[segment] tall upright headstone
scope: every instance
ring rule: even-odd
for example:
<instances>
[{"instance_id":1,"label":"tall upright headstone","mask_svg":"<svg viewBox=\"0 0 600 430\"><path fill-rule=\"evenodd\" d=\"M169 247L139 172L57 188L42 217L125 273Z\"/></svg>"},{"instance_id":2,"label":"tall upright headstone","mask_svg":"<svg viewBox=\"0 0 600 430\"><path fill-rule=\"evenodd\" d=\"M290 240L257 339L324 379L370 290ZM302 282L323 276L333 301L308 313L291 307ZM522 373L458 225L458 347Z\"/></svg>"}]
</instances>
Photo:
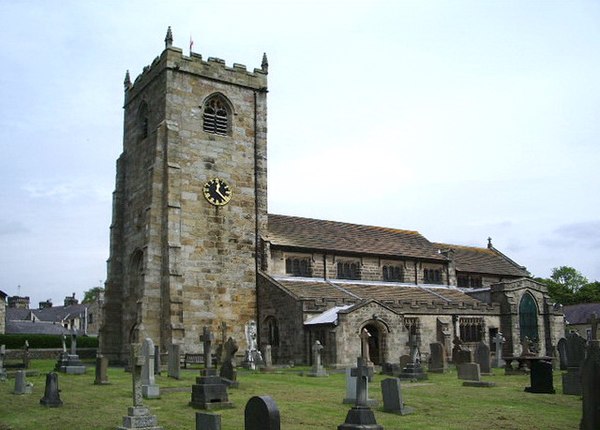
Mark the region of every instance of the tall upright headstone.
<instances>
[{"instance_id":1,"label":"tall upright headstone","mask_svg":"<svg viewBox=\"0 0 600 430\"><path fill-rule=\"evenodd\" d=\"M429 372L438 373L443 373L447 371L447 360L443 344L439 342L435 342L430 344L430 353Z\"/></svg>"},{"instance_id":2,"label":"tall upright headstone","mask_svg":"<svg viewBox=\"0 0 600 430\"><path fill-rule=\"evenodd\" d=\"M23 362L23 368L28 370L30 363L29 344L28 340L25 340L23 348L22 358Z\"/></svg>"},{"instance_id":3,"label":"tall upright headstone","mask_svg":"<svg viewBox=\"0 0 600 430\"><path fill-rule=\"evenodd\" d=\"M567 372L562 375L563 390L563 394L572 395L582 395L581 377L580 368L585 356L586 344L586 340L577 333L573 332L568 335L566 339L567 365Z\"/></svg>"},{"instance_id":4,"label":"tall upright headstone","mask_svg":"<svg viewBox=\"0 0 600 430\"><path fill-rule=\"evenodd\" d=\"M4 363L6 352L5 345L3 344L1 345L0 346L0 381L2 381L6 380L7 374L6 370L4 367Z\"/></svg>"},{"instance_id":5,"label":"tall upright headstone","mask_svg":"<svg viewBox=\"0 0 600 430\"><path fill-rule=\"evenodd\" d=\"M387 378L381 381L381 385L383 401L383 410L386 412L394 413L402 415L406 415L414 412L414 409L406 406L404 404L402 396L400 378Z\"/></svg>"},{"instance_id":6,"label":"tall upright headstone","mask_svg":"<svg viewBox=\"0 0 600 430\"><path fill-rule=\"evenodd\" d=\"M276 369L273 367L272 356L272 346L268 344L264 346L263 360L264 358L264 366L261 366L260 369L263 372L272 372Z\"/></svg>"},{"instance_id":7,"label":"tall upright headstone","mask_svg":"<svg viewBox=\"0 0 600 430\"><path fill-rule=\"evenodd\" d=\"M534 393L554 394L555 390L553 386L553 366L550 356L547 360L538 359L532 360L530 372L530 379L531 383L530 387L526 387L524 391Z\"/></svg>"},{"instance_id":8,"label":"tall upright headstone","mask_svg":"<svg viewBox=\"0 0 600 430\"><path fill-rule=\"evenodd\" d=\"M245 407L244 414L244 430L280 430L280 414L277 406L274 400L268 396L254 396L249 399Z\"/></svg>"},{"instance_id":9,"label":"tall upright headstone","mask_svg":"<svg viewBox=\"0 0 600 430\"><path fill-rule=\"evenodd\" d=\"M175 379L180 379L180 344L170 344L168 352L168 376Z\"/></svg>"},{"instance_id":10,"label":"tall upright headstone","mask_svg":"<svg viewBox=\"0 0 600 430\"><path fill-rule=\"evenodd\" d=\"M373 412L368 405L367 382L373 375L373 368L368 366L363 357L358 357L357 362L357 367L352 369L352 376L356 376L356 404L348 411L345 422L338 426L338 430L383 430L384 427L377 423Z\"/></svg>"},{"instance_id":11,"label":"tall upright headstone","mask_svg":"<svg viewBox=\"0 0 600 430\"><path fill-rule=\"evenodd\" d=\"M235 361L235 354L239 349L236 341L231 337L223 344L223 349L225 352L219 374L223 382L230 387L236 388L240 385L237 381L237 371Z\"/></svg>"},{"instance_id":12,"label":"tall upright headstone","mask_svg":"<svg viewBox=\"0 0 600 430\"><path fill-rule=\"evenodd\" d=\"M60 398L60 391L58 387L58 374L54 372L46 374L46 379L45 392L44 396L40 400L40 404L47 407L59 407L64 404Z\"/></svg>"},{"instance_id":13,"label":"tall upright headstone","mask_svg":"<svg viewBox=\"0 0 600 430\"><path fill-rule=\"evenodd\" d=\"M590 319L591 327L591 338L588 344L586 357L581 366L582 384L582 417L580 423L580 430L596 430L600 428L600 342L597 336L597 329L598 321L597 317L594 313Z\"/></svg>"},{"instance_id":14,"label":"tall upright headstone","mask_svg":"<svg viewBox=\"0 0 600 430\"><path fill-rule=\"evenodd\" d=\"M155 344L154 349L154 374L156 375L160 375L161 373L161 369L162 365L161 360L160 346Z\"/></svg>"},{"instance_id":15,"label":"tall upright headstone","mask_svg":"<svg viewBox=\"0 0 600 430\"><path fill-rule=\"evenodd\" d=\"M26 372L23 370L18 370L15 375L15 384L13 393L18 395L27 394L32 394L32 384L26 381Z\"/></svg>"},{"instance_id":16,"label":"tall upright headstone","mask_svg":"<svg viewBox=\"0 0 600 430\"><path fill-rule=\"evenodd\" d=\"M105 357L98 351L96 358L95 374L95 378L94 385L105 385L109 384L108 377L108 359Z\"/></svg>"},{"instance_id":17,"label":"tall upright headstone","mask_svg":"<svg viewBox=\"0 0 600 430\"><path fill-rule=\"evenodd\" d=\"M559 355L560 365L560 370L567 370L568 366L567 351L567 340L564 338L560 338L557 344L557 347Z\"/></svg>"},{"instance_id":18,"label":"tall upright headstone","mask_svg":"<svg viewBox=\"0 0 600 430\"><path fill-rule=\"evenodd\" d=\"M482 340L477 344L475 352L475 362L479 364L480 370L482 374L491 374L491 368L490 349L488 345Z\"/></svg>"},{"instance_id":19,"label":"tall upright headstone","mask_svg":"<svg viewBox=\"0 0 600 430\"><path fill-rule=\"evenodd\" d=\"M123 425L118 427L117 430L135 429L152 430L164 430L158 425L156 416L150 414L149 408L143 406L142 381L142 369L144 365L144 358L141 353L141 346L138 342L130 345L130 363L132 378L132 390L133 406L128 408L128 415L123 417Z\"/></svg>"},{"instance_id":20,"label":"tall upright headstone","mask_svg":"<svg viewBox=\"0 0 600 430\"><path fill-rule=\"evenodd\" d=\"M155 380L154 363L155 365L155 351L154 344L151 338L146 338L143 343L141 351L143 358L143 363L141 379L142 389L142 394L144 398L149 399L160 398L160 389Z\"/></svg>"},{"instance_id":21,"label":"tall upright headstone","mask_svg":"<svg viewBox=\"0 0 600 430\"><path fill-rule=\"evenodd\" d=\"M214 335L208 326L204 326L203 330L203 334L200 336L200 340L203 344L203 348L204 364L206 369L213 368L212 357L212 347L214 340Z\"/></svg>"},{"instance_id":22,"label":"tall upright headstone","mask_svg":"<svg viewBox=\"0 0 600 430\"><path fill-rule=\"evenodd\" d=\"M312 351L313 363L312 367L311 372L308 373L308 376L318 377L322 377L329 376L325 370L322 365L321 360L321 353L324 347L319 340L316 340L312 347Z\"/></svg>"}]
</instances>

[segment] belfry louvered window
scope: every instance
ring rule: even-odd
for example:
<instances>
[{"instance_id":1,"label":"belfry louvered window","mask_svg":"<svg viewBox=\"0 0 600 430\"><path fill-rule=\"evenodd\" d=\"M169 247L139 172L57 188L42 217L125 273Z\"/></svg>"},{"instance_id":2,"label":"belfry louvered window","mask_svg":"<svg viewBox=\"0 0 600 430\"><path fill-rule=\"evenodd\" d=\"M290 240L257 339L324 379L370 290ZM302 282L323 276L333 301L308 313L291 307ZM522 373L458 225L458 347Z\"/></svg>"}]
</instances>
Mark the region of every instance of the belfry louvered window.
<instances>
[{"instance_id":1,"label":"belfry louvered window","mask_svg":"<svg viewBox=\"0 0 600 430\"><path fill-rule=\"evenodd\" d=\"M228 135L230 128L230 113L227 105L221 96L216 96L211 98L205 103L203 113L203 130L208 133L222 135Z\"/></svg>"}]
</instances>

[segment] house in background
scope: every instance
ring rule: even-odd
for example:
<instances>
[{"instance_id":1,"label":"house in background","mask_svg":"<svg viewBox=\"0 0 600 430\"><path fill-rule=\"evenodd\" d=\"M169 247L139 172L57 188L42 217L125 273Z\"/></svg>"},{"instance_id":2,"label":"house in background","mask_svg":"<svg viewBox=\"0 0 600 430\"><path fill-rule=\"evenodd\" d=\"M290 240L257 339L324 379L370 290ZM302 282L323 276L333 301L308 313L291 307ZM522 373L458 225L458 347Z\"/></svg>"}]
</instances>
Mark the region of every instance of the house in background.
<instances>
[{"instance_id":1,"label":"house in background","mask_svg":"<svg viewBox=\"0 0 600 430\"><path fill-rule=\"evenodd\" d=\"M580 303L582 304L568 305L563 307L563 311L565 316L566 326L566 333L576 332L586 339L591 340L591 319L593 314L595 313L596 317L600 319L600 303Z\"/></svg>"},{"instance_id":2,"label":"house in background","mask_svg":"<svg viewBox=\"0 0 600 430\"><path fill-rule=\"evenodd\" d=\"M44 334L55 335L70 334L74 331L79 335L97 336L98 332L98 323L101 319L100 314L102 297L92 303L80 304L74 295L65 297L63 306L53 306L51 299L39 303L38 309L29 309L29 297L22 297L14 296L8 298L5 320L6 334Z\"/></svg>"}]
</instances>

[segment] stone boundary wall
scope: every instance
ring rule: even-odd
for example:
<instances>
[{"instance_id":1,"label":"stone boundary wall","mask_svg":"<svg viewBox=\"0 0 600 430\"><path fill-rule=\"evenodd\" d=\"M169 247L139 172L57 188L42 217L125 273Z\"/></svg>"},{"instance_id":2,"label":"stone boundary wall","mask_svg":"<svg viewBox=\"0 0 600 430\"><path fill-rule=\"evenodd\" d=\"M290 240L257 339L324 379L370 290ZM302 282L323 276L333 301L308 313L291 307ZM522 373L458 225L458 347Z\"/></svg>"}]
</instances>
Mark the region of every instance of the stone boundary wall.
<instances>
[{"instance_id":1,"label":"stone boundary wall","mask_svg":"<svg viewBox=\"0 0 600 430\"><path fill-rule=\"evenodd\" d=\"M30 359L56 359L62 351L62 348L49 348L47 349L29 349L29 355ZM7 349L5 359L7 361L18 361L22 360L23 353L23 349ZM77 353L81 359L95 358L96 356L97 348L78 348Z\"/></svg>"}]
</instances>

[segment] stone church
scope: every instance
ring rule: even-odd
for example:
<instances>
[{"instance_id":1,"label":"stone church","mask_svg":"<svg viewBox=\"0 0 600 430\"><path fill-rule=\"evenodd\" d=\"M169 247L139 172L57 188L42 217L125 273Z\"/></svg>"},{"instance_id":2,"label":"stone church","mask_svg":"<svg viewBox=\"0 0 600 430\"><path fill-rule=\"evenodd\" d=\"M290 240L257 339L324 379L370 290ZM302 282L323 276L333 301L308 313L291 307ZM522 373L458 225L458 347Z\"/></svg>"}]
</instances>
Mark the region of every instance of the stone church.
<instances>
[{"instance_id":1,"label":"stone church","mask_svg":"<svg viewBox=\"0 0 600 430\"><path fill-rule=\"evenodd\" d=\"M471 347L481 340L489 343L498 331L505 337L504 354L520 354L520 340L526 336L535 340L541 353L548 353L564 333L563 312L552 304L544 286L534 281L526 269L489 244L482 248L432 242L414 231L271 214L267 210L267 89L268 63L265 55L260 67L250 71L242 64L227 66L223 60L190 52L189 57L174 45L170 27L165 38L165 49L132 83L128 72L125 79L123 151L117 162L103 324L100 336L101 352L115 362L126 361L130 342L149 336L164 352L170 343L179 343L185 352L199 352L202 328L209 325L216 333L223 324L244 350L246 323L256 321L259 346L271 344L274 363L310 363L310 348L316 339L324 345L323 362L333 367L353 364L361 351L360 332L368 330L370 360L376 364L398 362L400 355L407 353L410 335L426 353L431 342L441 342L449 355L454 337Z\"/></svg>"}]
</instances>

